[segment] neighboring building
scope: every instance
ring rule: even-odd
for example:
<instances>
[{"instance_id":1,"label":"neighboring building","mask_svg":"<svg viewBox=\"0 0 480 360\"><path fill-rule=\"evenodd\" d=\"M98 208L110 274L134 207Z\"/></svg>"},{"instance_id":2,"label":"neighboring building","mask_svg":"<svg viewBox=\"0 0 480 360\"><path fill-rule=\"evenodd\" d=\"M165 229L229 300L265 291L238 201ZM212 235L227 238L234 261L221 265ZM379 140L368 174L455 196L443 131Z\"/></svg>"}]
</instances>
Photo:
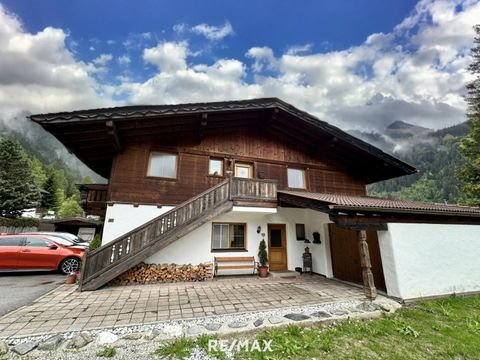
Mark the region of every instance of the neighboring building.
<instances>
[{"instance_id":1,"label":"neighboring building","mask_svg":"<svg viewBox=\"0 0 480 360\"><path fill-rule=\"evenodd\" d=\"M77 157L108 180L108 186L86 185L81 199L102 214L106 206L102 248L88 255L84 269L82 288L88 290L100 287L129 268L141 262L186 264L213 261L214 257L256 256L261 238L267 240L271 271L293 270L302 266L302 255L307 244L313 255L313 272L326 276L363 284L368 297L376 297L375 285L392 296L404 299L480 290L480 209L457 206L377 199L365 196L367 184L416 172L413 167L356 138L276 98L196 104L122 107L30 116L33 120L57 137Z\"/></svg>"},{"instance_id":2,"label":"neighboring building","mask_svg":"<svg viewBox=\"0 0 480 360\"><path fill-rule=\"evenodd\" d=\"M44 221L44 223L48 223L53 225L53 231L58 232L65 232L73 234L78 236L87 241L92 241L96 234L101 232L103 222L97 220L81 217L70 217L66 218L48 220Z\"/></svg>"}]
</instances>

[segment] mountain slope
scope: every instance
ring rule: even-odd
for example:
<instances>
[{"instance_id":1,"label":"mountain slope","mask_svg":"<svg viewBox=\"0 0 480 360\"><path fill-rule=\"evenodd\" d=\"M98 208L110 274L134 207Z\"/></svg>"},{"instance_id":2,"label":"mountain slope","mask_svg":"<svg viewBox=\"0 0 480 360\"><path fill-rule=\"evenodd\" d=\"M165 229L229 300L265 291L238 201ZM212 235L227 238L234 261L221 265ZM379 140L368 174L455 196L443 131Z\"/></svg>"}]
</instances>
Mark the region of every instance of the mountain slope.
<instances>
[{"instance_id":1,"label":"mountain slope","mask_svg":"<svg viewBox=\"0 0 480 360\"><path fill-rule=\"evenodd\" d=\"M0 136L12 136L21 144L28 154L37 158L45 165L50 165L59 170L63 169L66 175L71 181L80 182L85 176L89 176L96 182L105 182L105 180L87 167L73 155L69 153L63 145L57 139L47 132L37 124L32 122L27 118L28 114L24 113L7 120L0 118Z\"/></svg>"},{"instance_id":2,"label":"mountain slope","mask_svg":"<svg viewBox=\"0 0 480 360\"><path fill-rule=\"evenodd\" d=\"M373 184L368 187L369 195L425 201L457 203L463 196L459 187L459 183L455 176L455 171L464 161L458 151L459 139L468 133L468 124L464 123L436 131L402 122L396 122L388 126L383 133L369 133L357 131L349 132L414 166L418 169L419 173Z\"/></svg>"}]
</instances>

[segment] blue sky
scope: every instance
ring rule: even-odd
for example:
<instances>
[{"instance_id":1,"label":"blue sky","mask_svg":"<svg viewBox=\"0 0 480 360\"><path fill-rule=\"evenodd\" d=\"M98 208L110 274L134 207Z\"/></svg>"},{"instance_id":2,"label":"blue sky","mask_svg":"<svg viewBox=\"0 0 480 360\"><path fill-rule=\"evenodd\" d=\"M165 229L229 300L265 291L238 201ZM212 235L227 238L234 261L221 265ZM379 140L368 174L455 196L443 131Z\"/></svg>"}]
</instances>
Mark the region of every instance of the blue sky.
<instances>
[{"instance_id":1,"label":"blue sky","mask_svg":"<svg viewBox=\"0 0 480 360\"><path fill-rule=\"evenodd\" d=\"M323 1L290 1L269 0L265 1L160 1L150 0L138 2L130 0L84 1L63 1L59 0L25 1L11 0L2 2L8 9L20 16L29 32L35 33L49 26L66 30L69 34L68 43L79 59L90 61L103 53L122 54L143 50L133 48L125 49L124 42L130 39L137 41L136 34L150 34L140 39L143 45L154 45L159 41L189 39L194 52L213 45L200 35L180 34L174 31L175 25L182 24L193 26L201 23L222 26L228 21L235 31L225 42L214 44L214 48L203 53L197 60L212 61L224 57L241 58L253 46L268 46L280 54L295 45L311 44L311 51L322 52L344 49L363 42L370 34L389 31L412 11L416 1L381 1L377 0ZM146 78L149 74L140 58L131 64L138 77Z\"/></svg>"},{"instance_id":2,"label":"blue sky","mask_svg":"<svg viewBox=\"0 0 480 360\"><path fill-rule=\"evenodd\" d=\"M10 117L19 112L45 112L130 104L157 104L276 96L343 128L381 129L393 121L400 120L437 128L465 120L464 85L471 77L465 70L473 37L472 27L480 17L479 0L364 1L182 1L122 1L0 0L0 46L0 116Z\"/></svg>"}]
</instances>

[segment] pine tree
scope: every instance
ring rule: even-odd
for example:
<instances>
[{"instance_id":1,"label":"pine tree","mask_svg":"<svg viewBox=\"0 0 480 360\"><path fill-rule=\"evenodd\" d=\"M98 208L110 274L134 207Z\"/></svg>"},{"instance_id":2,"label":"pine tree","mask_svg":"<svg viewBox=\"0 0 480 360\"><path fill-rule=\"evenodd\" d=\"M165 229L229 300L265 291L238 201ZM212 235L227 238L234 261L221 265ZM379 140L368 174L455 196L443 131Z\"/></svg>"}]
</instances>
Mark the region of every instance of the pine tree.
<instances>
[{"instance_id":1,"label":"pine tree","mask_svg":"<svg viewBox=\"0 0 480 360\"><path fill-rule=\"evenodd\" d=\"M20 144L16 140L8 139L0 139L0 216L13 218L21 215L23 210L37 205L39 198L39 190L35 185L34 179L28 158Z\"/></svg>"},{"instance_id":2,"label":"pine tree","mask_svg":"<svg viewBox=\"0 0 480 360\"><path fill-rule=\"evenodd\" d=\"M40 160L37 157L33 156L29 159L30 168L31 168L34 181L38 189L43 189L47 176L44 166Z\"/></svg>"},{"instance_id":3,"label":"pine tree","mask_svg":"<svg viewBox=\"0 0 480 360\"><path fill-rule=\"evenodd\" d=\"M60 205L57 200L57 196L58 182L57 184L55 173L50 173L46 181L45 180L44 191L42 195L41 207L47 210L54 210Z\"/></svg>"},{"instance_id":4,"label":"pine tree","mask_svg":"<svg viewBox=\"0 0 480 360\"><path fill-rule=\"evenodd\" d=\"M463 189L466 195L465 202L470 205L480 206L480 25L476 25L474 28L476 35L474 42L474 46L471 50L472 60L473 60L468 69L475 76L474 80L467 84L467 94L466 99L468 106L467 115L469 122L470 132L466 137L462 139L460 146L460 150L466 161L465 165L461 168L458 175L463 184Z\"/></svg>"}]
</instances>

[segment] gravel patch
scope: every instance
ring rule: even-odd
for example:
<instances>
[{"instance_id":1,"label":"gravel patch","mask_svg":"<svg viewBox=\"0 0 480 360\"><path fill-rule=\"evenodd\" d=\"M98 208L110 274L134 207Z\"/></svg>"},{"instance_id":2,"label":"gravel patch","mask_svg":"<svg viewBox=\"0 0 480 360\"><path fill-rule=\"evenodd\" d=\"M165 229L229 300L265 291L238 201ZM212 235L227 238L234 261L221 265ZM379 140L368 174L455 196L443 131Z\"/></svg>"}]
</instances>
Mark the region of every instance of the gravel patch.
<instances>
[{"instance_id":1,"label":"gravel patch","mask_svg":"<svg viewBox=\"0 0 480 360\"><path fill-rule=\"evenodd\" d=\"M319 321L345 317L345 315L354 316L368 316L381 310L390 312L401 306L391 300L383 299L378 304L356 299L332 303L292 307L286 308L213 316L159 322L154 324L116 327L78 332L70 332L59 334L55 336L51 334L27 337L8 338L6 342L10 347L10 352L5 355L6 359L14 359L16 355L12 354L16 345L27 348L35 344L29 351L28 356L33 359L61 359L70 360L96 358L96 352L104 347L104 344L109 344L117 349L116 359L146 358L161 345L164 341L184 336L197 336L203 333L229 334L261 327L274 326L298 322ZM208 355L201 349L195 349L191 355L190 359L209 359ZM49 351L34 349L38 346L42 348L56 345L56 350ZM110 339L107 343L100 339L106 338ZM2 348L0 340L0 352Z\"/></svg>"}]
</instances>

